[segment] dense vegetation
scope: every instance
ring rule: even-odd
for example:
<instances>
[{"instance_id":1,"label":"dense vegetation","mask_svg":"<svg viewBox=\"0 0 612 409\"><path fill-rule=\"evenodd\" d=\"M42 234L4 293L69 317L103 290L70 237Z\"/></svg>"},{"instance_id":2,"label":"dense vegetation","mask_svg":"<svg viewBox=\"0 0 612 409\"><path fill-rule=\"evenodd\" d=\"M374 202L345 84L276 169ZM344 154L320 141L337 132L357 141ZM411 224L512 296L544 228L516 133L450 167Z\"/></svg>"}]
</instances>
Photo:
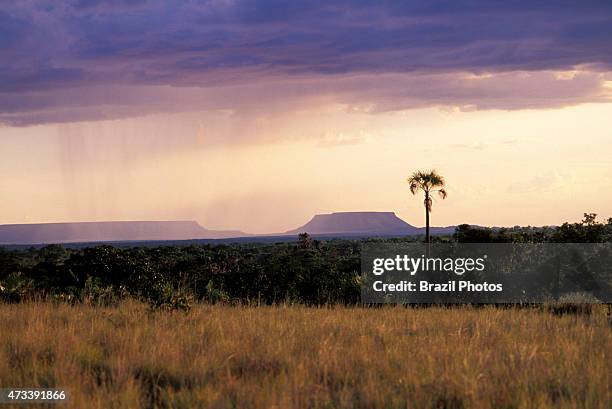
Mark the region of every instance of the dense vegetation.
<instances>
[{"instance_id":1,"label":"dense vegetation","mask_svg":"<svg viewBox=\"0 0 612 409\"><path fill-rule=\"evenodd\" d=\"M307 303L356 302L359 295L359 241L312 242L306 237L297 243L222 245L204 245L122 248L105 245L80 249L69 249L56 245L24 251L0 251L0 282L3 288L3 299L13 301L39 296L70 301L84 301L107 304L129 296L149 301L156 307L186 307L191 300L213 302L272 303L289 301Z\"/></svg>"},{"instance_id":2,"label":"dense vegetation","mask_svg":"<svg viewBox=\"0 0 612 409\"><path fill-rule=\"evenodd\" d=\"M202 245L122 248L104 245L79 249L73 249L55 245L25 250L9 250L0 248L0 300L11 302L39 298L104 305L112 304L127 298L136 298L147 302L157 308L176 308L187 309L193 301L214 303L223 302L248 304L297 303L322 305L335 303L350 304L360 301L360 245L364 240L337 240L321 241L313 240L307 235L301 235L298 241L291 243ZM605 223L597 222L594 214L586 214L580 223L566 223L557 228L524 228L498 229L476 228L465 225L458 226L454 237L436 237L439 242L449 241L486 243L495 242L601 242L612 241L612 218ZM395 242L420 240L419 238L369 239L370 240Z\"/></svg>"}]
</instances>

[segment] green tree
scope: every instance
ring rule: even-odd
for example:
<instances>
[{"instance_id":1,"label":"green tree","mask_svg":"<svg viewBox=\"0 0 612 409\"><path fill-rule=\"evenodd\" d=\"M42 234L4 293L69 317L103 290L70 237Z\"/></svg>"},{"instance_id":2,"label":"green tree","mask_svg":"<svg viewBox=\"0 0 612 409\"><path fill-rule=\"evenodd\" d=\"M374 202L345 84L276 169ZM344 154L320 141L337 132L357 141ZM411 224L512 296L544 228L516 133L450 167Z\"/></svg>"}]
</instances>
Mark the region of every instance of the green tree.
<instances>
[{"instance_id":1,"label":"green tree","mask_svg":"<svg viewBox=\"0 0 612 409\"><path fill-rule=\"evenodd\" d=\"M447 191L444 189L445 183L444 177L438 174L436 170L432 170L427 172L419 171L413 173L407 180L410 186L410 190L413 195L416 195L419 190L423 191L425 196L424 203L426 218L426 242L429 246L430 240L430 213L432 210L432 195L437 194L444 200L447 196Z\"/></svg>"},{"instance_id":2,"label":"green tree","mask_svg":"<svg viewBox=\"0 0 612 409\"><path fill-rule=\"evenodd\" d=\"M578 223L571 223L565 222L555 230L552 239L553 242L573 243L593 243L609 241L612 237L609 233L612 233L612 230L608 226L612 227L609 219L607 225L596 221L597 214L593 213L585 213L582 221Z\"/></svg>"}]
</instances>

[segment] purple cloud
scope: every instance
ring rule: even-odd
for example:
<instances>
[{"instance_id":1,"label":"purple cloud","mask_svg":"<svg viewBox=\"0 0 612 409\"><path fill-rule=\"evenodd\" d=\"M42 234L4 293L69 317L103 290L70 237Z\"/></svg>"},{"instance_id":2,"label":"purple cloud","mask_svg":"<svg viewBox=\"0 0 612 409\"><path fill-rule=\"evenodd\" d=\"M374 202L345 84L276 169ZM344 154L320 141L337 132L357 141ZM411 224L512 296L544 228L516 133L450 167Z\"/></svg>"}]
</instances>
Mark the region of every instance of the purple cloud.
<instances>
[{"instance_id":1,"label":"purple cloud","mask_svg":"<svg viewBox=\"0 0 612 409\"><path fill-rule=\"evenodd\" d=\"M534 2L530 1L442 1L380 2L375 5L364 1L176 1L78 0L70 2L28 1L0 5L0 121L15 125L96 118L96 107L104 103L111 116L120 114L123 105L127 115L181 108L173 96L167 107L137 97L159 87L214 88L193 99L203 100L212 94L222 103L203 102L199 105L229 108L241 102L218 94L216 88L267 82L287 83L308 95L308 80L315 78L331 90L360 101L365 94L375 97L372 103L382 110L440 103L519 109L523 98L534 103L516 87L510 101L488 97L489 93L505 93L491 82L486 89L467 81L463 84L429 83L429 91L412 82L417 91L398 89L398 84L381 85L380 75L421 78L427 74L439 80L460 77L459 73L508 73L518 71L543 71L566 70L588 65L590 71L609 72L612 62L612 3L605 1ZM605 100L590 82L585 90L574 89L584 82L556 84L568 102ZM337 78L347 78L363 75L371 85L353 86L348 91L335 84ZM141 89L128 96L116 90L122 87ZM107 95L102 97L96 87L111 87ZM73 104L79 107L72 116L68 110ZM543 100L551 94L541 90ZM164 90L161 96L175 93Z\"/></svg>"}]
</instances>

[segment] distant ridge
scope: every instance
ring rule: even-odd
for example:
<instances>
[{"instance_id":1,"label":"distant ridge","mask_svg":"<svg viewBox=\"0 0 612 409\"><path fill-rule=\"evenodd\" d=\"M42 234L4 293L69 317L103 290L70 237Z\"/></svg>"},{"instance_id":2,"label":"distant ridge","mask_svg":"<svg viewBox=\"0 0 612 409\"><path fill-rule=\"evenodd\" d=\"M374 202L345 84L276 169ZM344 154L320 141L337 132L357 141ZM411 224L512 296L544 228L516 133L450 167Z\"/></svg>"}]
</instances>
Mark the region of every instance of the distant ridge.
<instances>
[{"instance_id":1,"label":"distant ridge","mask_svg":"<svg viewBox=\"0 0 612 409\"><path fill-rule=\"evenodd\" d=\"M199 225L196 221L113 221L111 222L86 222L64 223L16 224L0 225L0 244L32 244L55 243L121 241L177 240L226 238L231 237L247 236L241 231L222 231L208 230Z\"/></svg>"},{"instance_id":2,"label":"distant ridge","mask_svg":"<svg viewBox=\"0 0 612 409\"><path fill-rule=\"evenodd\" d=\"M424 234L425 229L413 226L396 216L394 212L378 212L365 211L361 212L336 212L329 214L320 214L316 215L307 223L299 228L288 231L284 234L297 234L305 232L312 234L367 235L415 235ZM451 234L455 231L455 226L449 226L447 227L431 227L431 234Z\"/></svg>"},{"instance_id":3,"label":"distant ridge","mask_svg":"<svg viewBox=\"0 0 612 409\"><path fill-rule=\"evenodd\" d=\"M390 236L423 235L426 229L413 226L396 216L394 212L380 212L364 211L362 212L339 212L315 215L309 222L302 226L284 233L261 235L254 235L235 230L223 231L209 230L204 228L195 221L117 221L27 224L10 224L0 225L0 245L40 245L57 243L130 242L152 242L220 239L267 240L275 236L281 238L306 232L312 235L331 236L341 237L346 236ZM447 227L431 227L432 235L453 234L456 226Z\"/></svg>"}]
</instances>

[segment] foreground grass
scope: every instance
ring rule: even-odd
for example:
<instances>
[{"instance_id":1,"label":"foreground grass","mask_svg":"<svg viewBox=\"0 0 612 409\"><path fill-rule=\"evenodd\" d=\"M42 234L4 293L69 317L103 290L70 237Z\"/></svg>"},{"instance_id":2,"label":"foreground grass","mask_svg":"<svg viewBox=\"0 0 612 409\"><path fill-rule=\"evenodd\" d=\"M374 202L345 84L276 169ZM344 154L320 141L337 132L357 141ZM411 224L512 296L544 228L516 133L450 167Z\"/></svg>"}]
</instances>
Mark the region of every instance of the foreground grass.
<instances>
[{"instance_id":1,"label":"foreground grass","mask_svg":"<svg viewBox=\"0 0 612 409\"><path fill-rule=\"evenodd\" d=\"M395 308L343 308L269 307L245 308L201 305L190 312L149 312L144 305L129 302L115 309L33 303L0 306L0 387L59 387L70 392L70 402L60 407L88 408L191 407L233 408L351 408L355 407L440 408L609 408L611 403L612 329L605 314L557 316L545 311L484 308L425 309Z\"/></svg>"}]
</instances>

